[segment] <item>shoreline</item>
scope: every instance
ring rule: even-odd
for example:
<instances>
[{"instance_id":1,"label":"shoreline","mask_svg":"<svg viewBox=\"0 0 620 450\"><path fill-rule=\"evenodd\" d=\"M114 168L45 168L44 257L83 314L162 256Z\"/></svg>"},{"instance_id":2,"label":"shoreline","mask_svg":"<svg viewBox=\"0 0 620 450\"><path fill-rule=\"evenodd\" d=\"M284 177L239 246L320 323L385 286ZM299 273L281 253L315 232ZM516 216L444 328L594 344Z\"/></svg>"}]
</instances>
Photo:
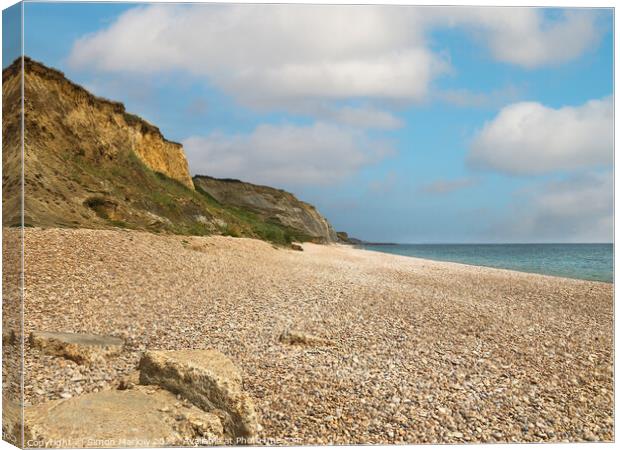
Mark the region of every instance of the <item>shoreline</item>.
<instances>
[{"instance_id":1,"label":"shoreline","mask_svg":"<svg viewBox=\"0 0 620 450\"><path fill-rule=\"evenodd\" d=\"M350 246L355 249L388 255L399 256L427 261L432 261L440 263L458 264L459 265L484 268L488 269L515 272L532 275L537 275L565 279L609 284L614 285L613 276L611 281L597 280L544 273L521 270L516 269L477 264L462 262L427 258L411 255L404 255L365 248L361 246ZM437 244L440 245L453 245L451 244ZM495 245L505 245L503 244L492 244ZM520 245L530 245L528 244L517 244ZM431 246L436 244L427 244ZM336 244L340 246L344 244ZM471 244L475 246L479 244ZM402 245L400 244L392 244L395 245Z\"/></svg>"},{"instance_id":2,"label":"shoreline","mask_svg":"<svg viewBox=\"0 0 620 450\"><path fill-rule=\"evenodd\" d=\"M303 244L304 252L275 247L266 242L243 238L158 235L138 231L26 228L26 334L34 330L95 333L121 337L126 342L123 354L90 368L56 357L44 356L26 342L25 359L26 402L33 403L114 387L114 381L132 372L143 352L152 349L215 348L231 358L244 374L244 387L254 400L263 427L258 438L280 442L290 438L304 444L514 442L613 440L613 284L571 279L367 251L343 245ZM296 345L278 340L287 329L319 337L315 343Z\"/></svg>"}]
</instances>

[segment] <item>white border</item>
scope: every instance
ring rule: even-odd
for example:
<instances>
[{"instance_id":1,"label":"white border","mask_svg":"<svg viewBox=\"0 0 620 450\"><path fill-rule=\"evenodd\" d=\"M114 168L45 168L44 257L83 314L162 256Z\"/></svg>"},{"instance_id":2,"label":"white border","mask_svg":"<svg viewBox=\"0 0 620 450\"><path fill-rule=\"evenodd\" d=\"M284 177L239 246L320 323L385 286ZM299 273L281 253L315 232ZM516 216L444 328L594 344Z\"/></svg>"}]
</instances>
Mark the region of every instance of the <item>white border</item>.
<instances>
[{"instance_id":1,"label":"white border","mask_svg":"<svg viewBox=\"0 0 620 450\"><path fill-rule=\"evenodd\" d=\"M339 0L335 1L323 0L306 1L296 0L267 2L255 0L244 0L234 1L224 0L216 1L210 0L198 2L191 2L175 0L108 0L106 1L92 1L88 3L294 3L301 4L305 3L322 4L375 4L398 5L451 6L513 6L536 7L586 7L615 8L617 1L579 0L566 0L562 1L548 0L541 4L537 4L532 0L527 1L517 0L510 1L494 0L478 0L474 3L462 0L427 0L422 2L402 0L380 1L348 0ZM576 449L582 450L595 449L601 450L615 448L615 443L550 443L542 445L551 445L569 450ZM516 450L522 446L530 444L442 444L441 449L453 450L462 449L472 446L487 448L501 448L507 450ZM614 145L614 244L618 225L615 216L620 189L615 182L616 166L615 149ZM618 37L615 33L615 16L614 18L614 92L619 80L615 67L618 45ZM2 10L19 2L13 0L0 0ZM0 441L0 450L16 448L4 441ZM620 258L614 246L614 268L618 267ZM615 407L618 399L617 377L614 379ZM371 448L393 450L396 446L376 445ZM614 332L614 356L618 347L618 335ZM314 446L296 446L287 448L303 450L316 447ZM399 445L398 448L419 448L421 445ZM339 449L354 449L359 446L338 446ZM614 120L614 144L618 125ZM614 289L614 330L615 332L615 287ZM25 0L26 3L47 1L45 0ZM614 269L614 287L617 282L617 273ZM57 2L80 2L77 0L61 0ZM613 431L617 433L617 420ZM616 110L616 104L614 99L614 118ZM24 21L23 8L22 4L22 21ZM1 42L1 21L0 23L0 44ZM22 37L22 56L24 42ZM22 309L22 328L23 326L23 307ZM22 375L22 390L23 388L23 373ZM1 113L1 99L0 101L0 115ZM615 371L615 358L614 360L614 375ZM278 448L276 447L261 447L265 448ZM2 243L0 239L0 252ZM22 22L22 34L24 24ZM616 418L614 408L614 419Z\"/></svg>"}]
</instances>

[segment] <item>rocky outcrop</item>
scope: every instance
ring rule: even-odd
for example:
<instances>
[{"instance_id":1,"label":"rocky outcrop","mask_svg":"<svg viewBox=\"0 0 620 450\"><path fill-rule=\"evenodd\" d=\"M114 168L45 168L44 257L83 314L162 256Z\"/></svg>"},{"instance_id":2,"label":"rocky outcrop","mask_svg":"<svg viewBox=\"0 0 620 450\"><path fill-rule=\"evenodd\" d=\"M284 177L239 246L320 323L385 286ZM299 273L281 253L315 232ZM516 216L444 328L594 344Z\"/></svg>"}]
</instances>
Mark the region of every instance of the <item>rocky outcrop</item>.
<instances>
[{"instance_id":1,"label":"rocky outcrop","mask_svg":"<svg viewBox=\"0 0 620 450\"><path fill-rule=\"evenodd\" d=\"M116 355L122 351L123 345L123 340L117 337L75 333L43 332L32 332L29 339L32 346L39 349L42 353L54 356L60 356L74 361L80 364L89 364L97 362L106 357Z\"/></svg>"},{"instance_id":2,"label":"rocky outcrop","mask_svg":"<svg viewBox=\"0 0 620 450\"><path fill-rule=\"evenodd\" d=\"M139 117L126 112L124 104L95 96L80 86L68 80L62 72L47 67L29 58L24 58L24 90L26 122L26 140L30 133L40 132L46 135L50 148L72 143L67 140L67 135L81 136L80 145L76 151L100 158L113 159L120 148L128 146L142 161L148 167L154 171L159 172L193 189L187 161L182 146L165 138L158 128ZM17 66L10 66L3 74L3 79L18 75Z\"/></svg>"},{"instance_id":3,"label":"rocky outcrop","mask_svg":"<svg viewBox=\"0 0 620 450\"><path fill-rule=\"evenodd\" d=\"M338 243L345 244L354 245L358 245L363 243L363 241L359 239L349 236L347 232L340 231L336 233L337 235Z\"/></svg>"},{"instance_id":4,"label":"rocky outcrop","mask_svg":"<svg viewBox=\"0 0 620 450\"><path fill-rule=\"evenodd\" d=\"M10 209L18 212L10 216L4 215L3 222L13 226L21 223L21 211L11 202L24 196L24 224L29 226L103 228L114 226L160 231L203 234L219 231L211 212L206 201L194 191L182 145L166 140L157 127L134 115L127 113L121 103L97 97L65 77L63 73L25 57L23 74L24 104L24 139L23 168L19 144L6 146L7 154L3 156L3 197ZM3 70L3 135L11 142L20 142L22 73L20 59ZM200 223L195 217L206 218Z\"/></svg>"},{"instance_id":5,"label":"rocky outcrop","mask_svg":"<svg viewBox=\"0 0 620 450\"><path fill-rule=\"evenodd\" d=\"M196 188L205 192L221 204L242 208L252 211L267 221L272 221L305 234L309 239L319 242L335 242L337 238L335 230L327 220L311 205L298 199L292 194L286 191L266 186L257 185L232 179L219 179L207 176L196 176L193 181Z\"/></svg>"}]
</instances>

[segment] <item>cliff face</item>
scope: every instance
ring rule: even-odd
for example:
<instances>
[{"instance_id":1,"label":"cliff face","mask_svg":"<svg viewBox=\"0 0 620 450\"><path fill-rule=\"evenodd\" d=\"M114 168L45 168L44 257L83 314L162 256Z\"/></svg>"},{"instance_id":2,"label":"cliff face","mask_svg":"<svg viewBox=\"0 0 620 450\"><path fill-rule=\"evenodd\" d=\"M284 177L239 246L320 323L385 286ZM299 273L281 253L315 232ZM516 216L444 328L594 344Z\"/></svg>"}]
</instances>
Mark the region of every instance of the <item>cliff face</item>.
<instances>
[{"instance_id":1,"label":"cliff face","mask_svg":"<svg viewBox=\"0 0 620 450\"><path fill-rule=\"evenodd\" d=\"M2 129L2 165L3 169L2 178L3 225L8 226L19 222L21 215L21 175L22 171L21 160L21 78L16 76L7 77L3 76ZM11 67L18 71L21 66L17 61Z\"/></svg>"},{"instance_id":2,"label":"cliff face","mask_svg":"<svg viewBox=\"0 0 620 450\"><path fill-rule=\"evenodd\" d=\"M210 205L204 196L195 192L181 145L165 139L157 128L136 116L126 113L123 104L96 97L65 78L62 73L26 58L24 66L24 221L26 225L99 228L113 226L193 234L203 234L221 231L220 223L228 223L226 214ZM21 61L17 60L3 71L3 135L6 139L3 151L3 197L10 202L21 197L21 149L19 144L21 124ZM11 213L3 216L4 225L17 225L21 219L17 202Z\"/></svg>"},{"instance_id":3,"label":"cliff face","mask_svg":"<svg viewBox=\"0 0 620 450\"><path fill-rule=\"evenodd\" d=\"M211 196L221 204L246 209L253 212L266 220L300 231L313 240L320 242L337 242L336 232L328 221L317 211L315 207L298 199L292 193L270 187L257 185L236 180L215 178L206 176L196 176L193 181L196 188L205 192Z\"/></svg>"},{"instance_id":4,"label":"cliff face","mask_svg":"<svg viewBox=\"0 0 620 450\"><path fill-rule=\"evenodd\" d=\"M41 132L45 135L47 148L64 147L78 143L70 137L77 138L80 144L76 150L90 156L114 159L119 149L127 147L137 155L147 167L170 177L193 189L187 161L181 145L165 139L159 129L142 119L126 112L123 104L94 96L83 88L70 81L60 72L26 58L25 63L25 109L27 121L27 136L32 132ZM19 73L13 70L5 74L8 78Z\"/></svg>"},{"instance_id":5,"label":"cliff face","mask_svg":"<svg viewBox=\"0 0 620 450\"><path fill-rule=\"evenodd\" d=\"M166 140L155 126L126 112L122 104L99 98L65 78L62 73L26 58L24 62L24 221L26 225L44 226L97 227L117 226L188 233L195 229L202 233L219 231L212 221L214 214L201 195L195 193L182 146ZM6 139L3 154L3 187L5 200L20 199L20 158L21 64L18 60L3 70L3 134ZM13 214L3 216L5 226L19 223L19 209L16 205Z\"/></svg>"},{"instance_id":6,"label":"cliff face","mask_svg":"<svg viewBox=\"0 0 620 450\"><path fill-rule=\"evenodd\" d=\"M159 129L138 117L126 112L122 104L95 96L64 77L63 73L26 58L24 66L24 118L25 122L23 163L24 183L24 222L26 226L100 228L119 227L193 235L212 234L252 237L283 244L298 240L332 240L335 235L327 222L309 205L297 201L291 194L281 195L285 200L270 200L258 189L255 201L246 199L244 204L253 205L266 203L262 207L245 209L230 203L222 203L194 188L182 146L164 138ZM21 59L3 70L3 225L14 226L20 224L21 186ZM272 214L263 214L272 202Z\"/></svg>"}]
</instances>

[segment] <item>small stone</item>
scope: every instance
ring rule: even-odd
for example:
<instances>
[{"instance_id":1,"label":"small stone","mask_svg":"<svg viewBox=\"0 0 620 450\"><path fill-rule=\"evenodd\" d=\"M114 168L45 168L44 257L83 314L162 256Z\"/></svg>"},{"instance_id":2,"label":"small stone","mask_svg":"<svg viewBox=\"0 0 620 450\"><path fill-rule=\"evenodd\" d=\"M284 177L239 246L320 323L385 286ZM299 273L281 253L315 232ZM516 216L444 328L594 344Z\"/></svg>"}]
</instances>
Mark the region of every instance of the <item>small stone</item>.
<instances>
[{"instance_id":1,"label":"small stone","mask_svg":"<svg viewBox=\"0 0 620 450\"><path fill-rule=\"evenodd\" d=\"M590 431L586 431L584 434L584 438L587 442L588 441L592 442L597 440L596 436L591 432Z\"/></svg>"},{"instance_id":2,"label":"small stone","mask_svg":"<svg viewBox=\"0 0 620 450\"><path fill-rule=\"evenodd\" d=\"M331 343L327 340L314 335L300 331L290 330L285 330L279 337L279 341L286 344L293 345L327 345Z\"/></svg>"}]
</instances>

